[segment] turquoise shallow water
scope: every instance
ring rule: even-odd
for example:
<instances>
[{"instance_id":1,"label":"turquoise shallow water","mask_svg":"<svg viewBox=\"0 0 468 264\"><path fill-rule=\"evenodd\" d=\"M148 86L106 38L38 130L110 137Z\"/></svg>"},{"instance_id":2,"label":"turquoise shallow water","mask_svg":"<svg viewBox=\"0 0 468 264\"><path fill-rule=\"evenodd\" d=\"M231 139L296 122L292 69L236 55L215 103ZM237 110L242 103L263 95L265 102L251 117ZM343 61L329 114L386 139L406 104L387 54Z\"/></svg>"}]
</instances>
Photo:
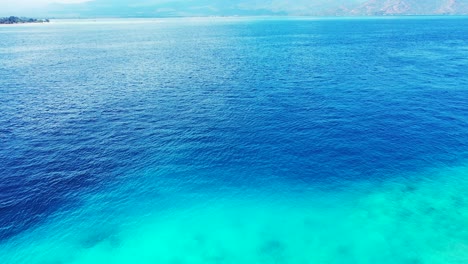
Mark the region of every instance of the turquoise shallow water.
<instances>
[{"instance_id":1,"label":"turquoise shallow water","mask_svg":"<svg viewBox=\"0 0 468 264\"><path fill-rule=\"evenodd\" d=\"M466 226L468 222L466 191L468 169L464 167L454 167L438 171L427 172L422 179L420 175L403 175L385 183L362 182L349 185L339 191L270 184L249 192L226 188L209 192L179 189L180 194L169 194L183 200L158 209L158 199L148 201L144 182L129 195L129 190L110 191L104 195L96 195L79 210L73 213L57 213L39 227L15 238L2 248L1 253L9 263L130 263L137 261L141 263L385 263L464 263L468 258Z\"/></svg>"},{"instance_id":2,"label":"turquoise shallow water","mask_svg":"<svg viewBox=\"0 0 468 264\"><path fill-rule=\"evenodd\" d=\"M131 20L57 21L48 25L1 26L0 32L0 258L2 263L65 264L118 263L468 263L468 166L468 76L464 70L468 64L468 19L430 17L381 19L223 18Z\"/></svg>"}]
</instances>

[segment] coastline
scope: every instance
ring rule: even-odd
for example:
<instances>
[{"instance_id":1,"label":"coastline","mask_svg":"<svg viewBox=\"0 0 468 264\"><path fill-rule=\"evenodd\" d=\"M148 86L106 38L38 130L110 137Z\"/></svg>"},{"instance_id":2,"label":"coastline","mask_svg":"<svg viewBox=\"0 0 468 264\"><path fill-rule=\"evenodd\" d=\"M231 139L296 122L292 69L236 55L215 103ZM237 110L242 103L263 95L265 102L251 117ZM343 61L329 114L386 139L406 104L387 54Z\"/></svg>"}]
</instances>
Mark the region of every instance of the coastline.
<instances>
[{"instance_id":1,"label":"coastline","mask_svg":"<svg viewBox=\"0 0 468 264\"><path fill-rule=\"evenodd\" d=\"M48 23L51 21L48 19L41 19L25 17L10 16L8 17L0 17L0 25L6 25L25 24L39 24Z\"/></svg>"}]
</instances>

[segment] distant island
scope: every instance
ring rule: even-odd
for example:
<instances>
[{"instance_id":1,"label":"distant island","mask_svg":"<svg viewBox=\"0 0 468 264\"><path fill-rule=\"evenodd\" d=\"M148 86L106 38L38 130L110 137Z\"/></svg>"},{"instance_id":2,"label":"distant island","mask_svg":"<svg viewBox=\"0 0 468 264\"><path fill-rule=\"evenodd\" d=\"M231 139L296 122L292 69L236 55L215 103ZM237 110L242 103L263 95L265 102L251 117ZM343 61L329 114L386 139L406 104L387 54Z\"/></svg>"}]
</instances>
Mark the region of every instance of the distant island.
<instances>
[{"instance_id":1,"label":"distant island","mask_svg":"<svg viewBox=\"0 0 468 264\"><path fill-rule=\"evenodd\" d=\"M46 23L50 22L49 19L39 19L22 17L10 16L11 17L6 17L0 18L0 24L13 24L32 23Z\"/></svg>"}]
</instances>

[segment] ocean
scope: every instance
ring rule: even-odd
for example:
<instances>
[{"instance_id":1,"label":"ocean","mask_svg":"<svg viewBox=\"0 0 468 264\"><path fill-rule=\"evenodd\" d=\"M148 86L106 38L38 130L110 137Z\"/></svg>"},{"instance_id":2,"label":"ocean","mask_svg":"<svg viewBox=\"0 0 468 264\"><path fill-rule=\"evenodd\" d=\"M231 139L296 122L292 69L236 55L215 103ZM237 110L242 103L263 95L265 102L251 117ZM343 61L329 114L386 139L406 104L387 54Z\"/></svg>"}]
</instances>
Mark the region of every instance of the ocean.
<instances>
[{"instance_id":1,"label":"ocean","mask_svg":"<svg viewBox=\"0 0 468 264\"><path fill-rule=\"evenodd\" d=\"M204 18L60 20L45 24L0 26L0 263L5 264L118 264L127 263L150 264L214 263L279 264L375 264L459 264L468 262L468 17L309 18L291 17L214 17Z\"/></svg>"}]
</instances>

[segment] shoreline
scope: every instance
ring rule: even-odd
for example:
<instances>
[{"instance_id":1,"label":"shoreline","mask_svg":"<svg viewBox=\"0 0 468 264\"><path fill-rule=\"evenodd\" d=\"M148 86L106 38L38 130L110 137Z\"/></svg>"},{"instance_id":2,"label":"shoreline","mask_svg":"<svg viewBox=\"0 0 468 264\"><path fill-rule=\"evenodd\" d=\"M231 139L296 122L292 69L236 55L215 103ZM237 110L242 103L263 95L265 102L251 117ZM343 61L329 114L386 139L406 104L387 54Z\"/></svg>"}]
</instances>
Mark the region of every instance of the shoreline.
<instances>
[{"instance_id":1,"label":"shoreline","mask_svg":"<svg viewBox=\"0 0 468 264\"><path fill-rule=\"evenodd\" d=\"M27 24L39 24L48 23L51 21L48 19L40 19L24 17L10 16L8 17L0 17L0 25L8 25Z\"/></svg>"}]
</instances>

